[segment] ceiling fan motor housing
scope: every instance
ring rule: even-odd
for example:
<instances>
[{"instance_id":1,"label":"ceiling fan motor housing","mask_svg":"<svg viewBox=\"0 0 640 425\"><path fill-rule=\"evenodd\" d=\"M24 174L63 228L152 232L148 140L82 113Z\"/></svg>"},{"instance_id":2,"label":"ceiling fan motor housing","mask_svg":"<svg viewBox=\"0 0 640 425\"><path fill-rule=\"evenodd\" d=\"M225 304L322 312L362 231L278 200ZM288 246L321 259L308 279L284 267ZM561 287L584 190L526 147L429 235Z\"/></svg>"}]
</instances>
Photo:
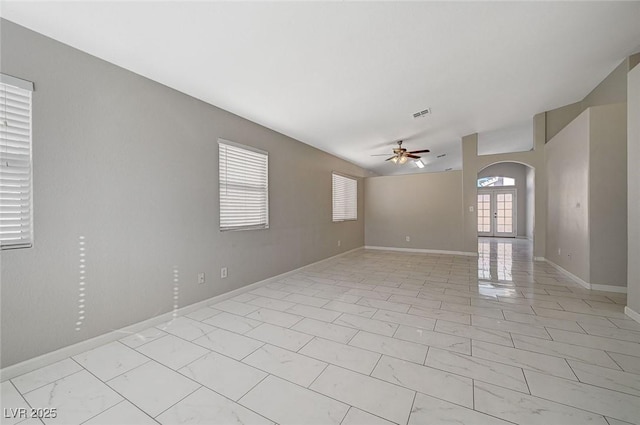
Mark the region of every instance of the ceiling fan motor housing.
<instances>
[{"instance_id":1,"label":"ceiling fan motor housing","mask_svg":"<svg viewBox=\"0 0 640 425\"><path fill-rule=\"evenodd\" d=\"M403 141L401 140L397 142L398 146L398 148L394 148L393 151L396 154L401 154L407 151L406 150L405 148L402 148L402 145Z\"/></svg>"},{"instance_id":2,"label":"ceiling fan motor housing","mask_svg":"<svg viewBox=\"0 0 640 425\"><path fill-rule=\"evenodd\" d=\"M408 152L407 149L402 147L402 140L397 142L398 148L393 149L394 156L391 157L385 160L387 161L391 161L395 164L401 165L407 162L409 158L416 159L421 158L415 153L425 153L430 151L426 149L424 150L412 151Z\"/></svg>"}]
</instances>

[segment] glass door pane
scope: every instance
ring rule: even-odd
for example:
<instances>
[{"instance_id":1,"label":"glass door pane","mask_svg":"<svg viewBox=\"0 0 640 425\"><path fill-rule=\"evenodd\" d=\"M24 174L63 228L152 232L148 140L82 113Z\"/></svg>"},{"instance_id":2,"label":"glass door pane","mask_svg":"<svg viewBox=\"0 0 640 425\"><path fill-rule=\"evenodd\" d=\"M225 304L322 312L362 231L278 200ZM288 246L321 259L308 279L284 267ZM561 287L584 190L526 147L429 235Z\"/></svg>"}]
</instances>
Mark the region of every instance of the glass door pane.
<instances>
[{"instance_id":1,"label":"glass door pane","mask_svg":"<svg viewBox=\"0 0 640 425\"><path fill-rule=\"evenodd\" d=\"M515 236L516 232L515 224L514 220L515 216L515 190L511 189L512 190L502 190L496 193L495 209L496 225L494 236Z\"/></svg>"},{"instance_id":2,"label":"glass door pane","mask_svg":"<svg viewBox=\"0 0 640 425\"><path fill-rule=\"evenodd\" d=\"M479 193L477 196L477 211L478 229L478 233L484 236L489 236L492 232L491 219L491 195L490 191L485 193Z\"/></svg>"}]
</instances>

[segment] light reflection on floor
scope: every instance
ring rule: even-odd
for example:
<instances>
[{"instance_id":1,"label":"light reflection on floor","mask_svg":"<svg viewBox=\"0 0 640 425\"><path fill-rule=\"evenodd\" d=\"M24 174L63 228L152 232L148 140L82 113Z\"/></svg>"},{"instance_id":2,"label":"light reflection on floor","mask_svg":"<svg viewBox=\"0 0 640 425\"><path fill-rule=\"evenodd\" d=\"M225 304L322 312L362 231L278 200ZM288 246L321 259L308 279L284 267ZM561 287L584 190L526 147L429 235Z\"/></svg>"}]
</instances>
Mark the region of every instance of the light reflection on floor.
<instances>
[{"instance_id":1,"label":"light reflection on floor","mask_svg":"<svg viewBox=\"0 0 640 425\"><path fill-rule=\"evenodd\" d=\"M518 263L521 265L530 264L532 256L532 242L524 239L506 238L491 238L483 237L478 239L478 293L490 297L505 296L509 296L515 293L515 285L513 285L514 273L526 271L522 267L518 267Z\"/></svg>"},{"instance_id":2,"label":"light reflection on floor","mask_svg":"<svg viewBox=\"0 0 640 425\"><path fill-rule=\"evenodd\" d=\"M239 293L214 298L169 321L132 333L123 330L122 338L2 382L0 396L7 413L34 406L57 413L55 423L74 424L191 424L195 418L206 424L250 423L433 424L628 424L640 418L640 325L625 316L626 294L586 290L546 262L530 261L531 247L527 240L480 239L480 257L443 254L369 250L357 250L245 288ZM167 269L164 309L172 298L177 310L181 291L178 267L173 268L173 286ZM36 418L18 423L40 423Z\"/></svg>"}]
</instances>

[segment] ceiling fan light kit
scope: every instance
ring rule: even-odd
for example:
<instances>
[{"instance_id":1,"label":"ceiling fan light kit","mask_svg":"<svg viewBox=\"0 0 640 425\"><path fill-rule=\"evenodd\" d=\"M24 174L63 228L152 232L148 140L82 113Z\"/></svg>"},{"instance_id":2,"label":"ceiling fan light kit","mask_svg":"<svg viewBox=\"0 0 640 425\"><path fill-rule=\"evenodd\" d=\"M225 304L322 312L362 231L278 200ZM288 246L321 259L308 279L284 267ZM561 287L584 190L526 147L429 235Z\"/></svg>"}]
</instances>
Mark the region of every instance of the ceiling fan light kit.
<instances>
[{"instance_id":1,"label":"ceiling fan light kit","mask_svg":"<svg viewBox=\"0 0 640 425\"><path fill-rule=\"evenodd\" d=\"M405 163L406 163L407 159L405 156L394 156L389 159L391 162L397 165L401 165Z\"/></svg>"},{"instance_id":2,"label":"ceiling fan light kit","mask_svg":"<svg viewBox=\"0 0 640 425\"><path fill-rule=\"evenodd\" d=\"M421 153L427 153L431 151L427 149L412 151L408 151L402 147L403 140L397 141L398 147L393 149L394 155L386 160L391 162L397 165L402 165L408 162L408 158L414 159L416 164L420 168L424 168L424 164L420 160L420 156L414 154Z\"/></svg>"}]
</instances>

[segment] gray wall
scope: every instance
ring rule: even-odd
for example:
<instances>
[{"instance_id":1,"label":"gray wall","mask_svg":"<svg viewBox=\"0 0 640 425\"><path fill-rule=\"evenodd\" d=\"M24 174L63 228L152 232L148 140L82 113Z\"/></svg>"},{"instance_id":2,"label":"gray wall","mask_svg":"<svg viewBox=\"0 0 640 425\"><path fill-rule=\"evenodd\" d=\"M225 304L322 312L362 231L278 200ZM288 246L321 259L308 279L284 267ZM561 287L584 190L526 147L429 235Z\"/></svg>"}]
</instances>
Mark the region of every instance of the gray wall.
<instances>
[{"instance_id":1,"label":"gray wall","mask_svg":"<svg viewBox=\"0 0 640 425\"><path fill-rule=\"evenodd\" d=\"M610 105L591 107L589 147L590 151L589 178L589 214L591 261L590 284L626 286L627 252L627 129L626 102Z\"/></svg>"},{"instance_id":2,"label":"gray wall","mask_svg":"<svg viewBox=\"0 0 640 425\"><path fill-rule=\"evenodd\" d=\"M627 172L628 191L627 195L628 203L628 264L627 273L628 285L627 306L640 315L640 168L637 164L640 164L640 66L636 66L628 73L628 104L627 115L628 119Z\"/></svg>"},{"instance_id":3,"label":"gray wall","mask_svg":"<svg viewBox=\"0 0 640 425\"><path fill-rule=\"evenodd\" d=\"M590 92L581 102L583 110L589 107L612 104L627 102L627 75L629 67L629 58L625 58L613 71Z\"/></svg>"},{"instance_id":4,"label":"gray wall","mask_svg":"<svg viewBox=\"0 0 640 425\"><path fill-rule=\"evenodd\" d=\"M628 65L629 71L630 71L637 66L636 65L640 64L640 52L629 56L628 61L629 59Z\"/></svg>"},{"instance_id":5,"label":"gray wall","mask_svg":"<svg viewBox=\"0 0 640 425\"><path fill-rule=\"evenodd\" d=\"M526 205L527 211L526 215L527 219L526 226L526 237L529 239L533 239L534 232L535 228L535 169L526 166Z\"/></svg>"},{"instance_id":6,"label":"gray wall","mask_svg":"<svg viewBox=\"0 0 640 425\"><path fill-rule=\"evenodd\" d=\"M548 186L547 241L547 258L590 284L599 285L626 286L627 244L626 118L626 103L589 107L545 145Z\"/></svg>"},{"instance_id":7,"label":"gray wall","mask_svg":"<svg viewBox=\"0 0 640 425\"><path fill-rule=\"evenodd\" d=\"M528 167L522 164L516 163L499 163L489 166L478 173L478 178L495 176L510 177L516 179L516 195L517 219L516 223L517 231L517 236L527 237L527 223L528 219L527 214L527 171Z\"/></svg>"},{"instance_id":8,"label":"gray wall","mask_svg":"<svg viewBox=\"0 0 640 425\"><path fill-rule=\"evenodd\" d=\"M590 281L589 252L589 218L588 214L589 198L589 128L590 110L586 110L575 119L545 145L546 164L546 172L548 185L547 196L546 258L582 279L586 282Z\"/></svg>"},{"instance_id":9,"label":"gray wall","mask_svg":"<svg viewBox=\"0 0 640 425\"><path fill-rule=\"evenodd\" d=\"M477 213L475 209L477 202L477 178L480 171L493 164L508 162L514 162L524 164L538 171L534 175L534 211L535 223L533 239L533 256L538 257L545 257L546 237L546 175L544 171L544 148L546 139L545 127L546 117L544 113L533 116L533 133L534 149L530 151L488 155L478 155L477 145L478 133L467 135L462 138L463 170L463 237L464 251L470 252L477 250Z\"/></svg>"},{"instance_id":10,"label":"gray wall","mask_svg":"<svg viewBox=\"0 0 640 425\"><path fill-rule=\"evenodd\" d=\"M574 119L584 110L582 107L582 102L578 102L567 105L545 112L546 120L546 141L550 140L564 128L568 124Z\"/></svg>"},{"instance_id":11,"label":"gray wall","mask_svg":"<svg viewBox=\"0 0 640 425\"><path fill-rule=\"evenodd\" d=\"M35 247L1 252L2 368L171 310L173 305L173 268L179 269L179 306L184 306L364 245L363 183L359 181L359 221L331 223L331 170L362 177L363 169L304 144L4 20L1 24L1 72L35 82L33 109L34 214ZM219 232L218 172L218 137L264 149L270 153L270 230ZM74 330L78 315L80 236L86 241L87 299L81 331ZM197 285L197 272L206 272L206 284ZM228 267L229 278L219 279L221 266Z\"/></svg>"},{"instance_id":12,"label":"gray wall","mask_svg":"<svg viewBox=\"0 0 640 425\"><path fill-rule=\"evenodd\" d=\"M398 176L369 177L365 179L365 245L402 248L444 250L451 251L462 251L462 173L458 171L436 173L428 173ZM406 242L406 236L410 236L410 241ZM475 247L471 252L477 252Z\"/></svg>"}]
</instances>

